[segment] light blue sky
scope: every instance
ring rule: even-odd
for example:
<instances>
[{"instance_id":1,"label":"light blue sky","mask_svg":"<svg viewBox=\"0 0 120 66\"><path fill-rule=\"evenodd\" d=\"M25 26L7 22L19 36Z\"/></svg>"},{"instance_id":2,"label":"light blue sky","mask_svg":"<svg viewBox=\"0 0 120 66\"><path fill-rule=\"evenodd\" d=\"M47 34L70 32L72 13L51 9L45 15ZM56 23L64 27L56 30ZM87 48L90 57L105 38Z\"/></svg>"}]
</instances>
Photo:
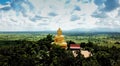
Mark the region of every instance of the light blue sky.
<instances>
[{"instance_id":1,"label":"light blue sky","mask_svg":"<svg viewBox=\"0 0 120 66\"><path fill-rule=\"evenodd\" d=\"M31 31L56 30L60 27L64 30L79 29L87 30L90 31L95 29L99 30L100 28L101 30L105 28L106 29L110 31L120 31L120 0L0 0L0 31Z\"/></svg>"}]
</instances>

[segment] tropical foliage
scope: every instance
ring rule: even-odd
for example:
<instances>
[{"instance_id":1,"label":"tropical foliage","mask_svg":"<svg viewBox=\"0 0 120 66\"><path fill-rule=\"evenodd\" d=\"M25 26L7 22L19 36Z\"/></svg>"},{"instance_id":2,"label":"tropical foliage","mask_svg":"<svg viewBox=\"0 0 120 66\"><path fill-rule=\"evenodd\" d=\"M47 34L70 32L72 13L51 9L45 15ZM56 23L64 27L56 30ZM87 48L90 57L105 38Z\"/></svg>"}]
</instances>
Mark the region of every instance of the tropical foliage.
<instances>
[{"instance_id":1,"label":"tropical foliage","mask_svg":"<svg viewBox=\"0 0 120 66\"><path fill-rule=\"evenodd\" d=\"M115 47L117 46L109 47L103 46L99 46L90 41L86 43L80 43L83 50L84 49L90 51L92 54L92 56L88 58L84 58L82 54L81 56L80 52L76 53L79 55L76 57L74 57L71 50L67 50L56 45L52 45L51 42L53 41L52 39L52 35L49 34L44 38L37 41L32 41L20 40L12 42L9 42L8 40L8 44L11 43L17 44L19 45L7 46L1 46L0 49L0 66L120 66L120 48ZM68 41L68 44L72 43L76 43L72 41Z\"/></svg>"}]
</instances>

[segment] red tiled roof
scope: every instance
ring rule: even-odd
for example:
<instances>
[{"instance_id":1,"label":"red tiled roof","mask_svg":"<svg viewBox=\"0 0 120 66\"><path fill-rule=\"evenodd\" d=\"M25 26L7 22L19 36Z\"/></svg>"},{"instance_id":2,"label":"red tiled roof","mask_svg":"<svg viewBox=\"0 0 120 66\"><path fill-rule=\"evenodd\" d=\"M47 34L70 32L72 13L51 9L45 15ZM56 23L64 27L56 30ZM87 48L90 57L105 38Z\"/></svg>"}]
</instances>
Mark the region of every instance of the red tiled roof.
<instances>
[{"instance_id":1,"label":"red tiled roof","mask_svg":"<svg viewBox=\"0 0 120 66\"><path fill-rule=\"evenodd\" d=\"M80 49L80 44L70 44L70 49Z\"/></svg>"}]
</instances>

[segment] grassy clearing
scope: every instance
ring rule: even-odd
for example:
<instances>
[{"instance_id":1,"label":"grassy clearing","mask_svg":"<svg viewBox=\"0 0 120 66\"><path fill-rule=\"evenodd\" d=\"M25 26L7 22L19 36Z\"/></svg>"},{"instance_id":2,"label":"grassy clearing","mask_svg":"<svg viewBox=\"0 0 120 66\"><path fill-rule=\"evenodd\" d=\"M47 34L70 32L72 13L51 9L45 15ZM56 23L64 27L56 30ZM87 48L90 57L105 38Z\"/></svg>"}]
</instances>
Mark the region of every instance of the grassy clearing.
<instances>
[{"instance_id":1,"label":"grassy clearing","mask_svg":"<svg viewBox=\"0 0 120 66\"><path fill-rule=\"evenodd\" d=\"M97 35L87 36L66 36L66 40L71 40L78 44L83 43L83 42L86 43L90 41L94 43L95 44L99 45L100 46L106 46L110 47L115 46L119 48L120 48L120 44L115 44L116 42L120 42L120 35L114 36L113 37L114 33L113 35L109 35L105 34L107 35L102 34L101 35Z\"/></svg>"}]
</instances>

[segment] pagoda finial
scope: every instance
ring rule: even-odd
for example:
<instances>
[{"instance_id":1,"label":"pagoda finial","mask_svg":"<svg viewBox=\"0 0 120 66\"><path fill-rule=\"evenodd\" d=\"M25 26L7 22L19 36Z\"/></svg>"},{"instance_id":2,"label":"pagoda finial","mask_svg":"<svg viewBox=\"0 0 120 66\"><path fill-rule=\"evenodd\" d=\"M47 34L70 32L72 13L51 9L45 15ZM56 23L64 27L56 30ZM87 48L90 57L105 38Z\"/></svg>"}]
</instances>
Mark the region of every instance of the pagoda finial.
<instances>
[{"instance_id":1,"label":"pagoda finial","mask_svg":"<svg viewBox=\"0 0 120 66\"><path fill-rule=\"evenodd\" d=\"M62 31L60 27L57 31L57 35L62 35Z\"/></svg>"}]
</instances>

